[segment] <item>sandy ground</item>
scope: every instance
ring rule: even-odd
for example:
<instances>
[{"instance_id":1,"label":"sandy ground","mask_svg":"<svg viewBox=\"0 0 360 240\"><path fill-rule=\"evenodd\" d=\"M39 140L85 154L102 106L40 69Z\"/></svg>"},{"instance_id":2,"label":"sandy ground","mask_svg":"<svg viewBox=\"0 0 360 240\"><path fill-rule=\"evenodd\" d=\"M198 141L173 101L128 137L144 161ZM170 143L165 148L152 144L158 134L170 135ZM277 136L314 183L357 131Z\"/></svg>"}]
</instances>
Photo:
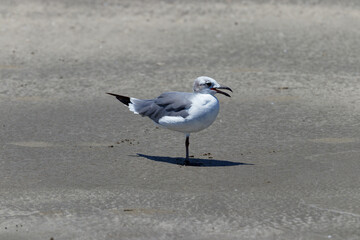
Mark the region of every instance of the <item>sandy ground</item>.
<instances>
[{"instance_id":1,"label":"sandy ground","mask_svg":"<svg viewBox=\"0 0 360 240\"><path fill-rule=\"evenodd\" d=\"M360 98L360 5L358 1L265 1L89 1L1 0L0 6L0 239L167 239L360 239L360 234ZM180 165L185 154L183 135L158 128L148 119L133 114L113 98L104 93L109 91L141 98L152 98L165 91L191 91L193 80L200 75L210 76L233 89L232 99L220 95L221 110L216 122L206 130L191 136L190 152L200 167L184 167Z\"/></svg>"}]
</instances>

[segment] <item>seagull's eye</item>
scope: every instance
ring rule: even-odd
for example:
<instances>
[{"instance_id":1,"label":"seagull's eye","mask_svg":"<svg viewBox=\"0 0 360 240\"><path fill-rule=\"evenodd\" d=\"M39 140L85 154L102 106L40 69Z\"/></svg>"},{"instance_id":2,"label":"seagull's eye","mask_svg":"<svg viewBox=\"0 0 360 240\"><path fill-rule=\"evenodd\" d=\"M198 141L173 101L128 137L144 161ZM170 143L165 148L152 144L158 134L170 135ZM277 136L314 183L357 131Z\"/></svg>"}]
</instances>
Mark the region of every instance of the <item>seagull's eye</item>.
<instances>
[{"instance_id":1,"label":"seagull's eye","mask_svg":"<svg viewBox=\"0 0 360 240\"><path fill-rule=\"evenodd\" d=\"M209 87L212 85L211 82L207 82L206 85Z\"/></svg>"}]
</instances>

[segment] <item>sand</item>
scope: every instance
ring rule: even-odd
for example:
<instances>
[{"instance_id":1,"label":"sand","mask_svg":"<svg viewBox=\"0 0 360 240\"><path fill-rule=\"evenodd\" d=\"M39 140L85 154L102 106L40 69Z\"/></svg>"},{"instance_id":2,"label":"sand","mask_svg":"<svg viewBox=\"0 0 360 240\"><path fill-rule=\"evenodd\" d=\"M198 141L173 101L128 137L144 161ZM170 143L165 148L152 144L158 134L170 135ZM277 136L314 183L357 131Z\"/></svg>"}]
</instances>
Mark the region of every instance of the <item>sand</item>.
<instances>
[{"instance_id":1,"label":"sand","mask_svg":"<svg viewBox=\"0 0 360 240\"><path fill-rule=\"evenodd\" d=\"M356 1L101 1L81 0L77 1L3 0L0 4L0 204L0 239L199 239L360 239L360 130L359 125L360 97L360 4ZM119 102L104 93L111 92L139 98L153 98L165 91L191 91L194 79L202 75L210 76L235 90L230 99L219 95L221 109L216 122L209 128L190 137L190 152L198 166L181 166L185 154L184 135L156 127L150 120L133 114Z\"/></svg>"}]
</instances>

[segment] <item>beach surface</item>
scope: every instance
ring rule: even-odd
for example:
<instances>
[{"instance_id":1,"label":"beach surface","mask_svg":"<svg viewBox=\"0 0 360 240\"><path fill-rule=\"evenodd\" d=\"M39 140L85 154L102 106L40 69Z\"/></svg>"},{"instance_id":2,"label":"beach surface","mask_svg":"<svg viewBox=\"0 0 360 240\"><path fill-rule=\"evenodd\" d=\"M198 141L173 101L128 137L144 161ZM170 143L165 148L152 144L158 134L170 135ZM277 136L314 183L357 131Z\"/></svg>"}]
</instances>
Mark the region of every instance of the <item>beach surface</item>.
<instances>
[{"instance_id":1,"label":"beach surface","mask_svg":"<svg viewBox=\"0 0 360 240\"><path fill-rule=\"evenodd\" d=\"M2 0L0 8L0 239L13 240L123 239L142 240L160 239L223 240L339 239L355 240L360 238L360 5L359 1L178 1ZM190 154L196 166L181 166L185 156L184 135L157 127L151 120L132 113L122 104L105 92L111 92L138 98L153 98L166 91L192 91L193 79L204 74L233 89L231 99L219 94L220 112L214 124L204 131L190 135Z\"/></svg>"}]
</instances>

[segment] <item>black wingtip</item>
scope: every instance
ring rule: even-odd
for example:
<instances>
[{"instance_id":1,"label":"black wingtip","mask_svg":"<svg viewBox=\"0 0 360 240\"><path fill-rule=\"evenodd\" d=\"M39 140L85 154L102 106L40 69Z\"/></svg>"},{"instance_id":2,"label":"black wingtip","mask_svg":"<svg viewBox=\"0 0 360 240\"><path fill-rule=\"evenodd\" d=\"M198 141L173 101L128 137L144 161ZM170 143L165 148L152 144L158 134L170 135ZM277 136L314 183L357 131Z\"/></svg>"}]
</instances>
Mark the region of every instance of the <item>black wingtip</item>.
<instances>
[{"instance_id":1,"label":"black wingtip","mask_svg":"<svg viewBox=\"0 0 360 240\"><path fill-rule=\"evenodd\" d=\"M116 97L119 101L128 106L131 102L129 97L115 94L111 93L106 93L108 94Z\"/></svg>"}]
</instances>

